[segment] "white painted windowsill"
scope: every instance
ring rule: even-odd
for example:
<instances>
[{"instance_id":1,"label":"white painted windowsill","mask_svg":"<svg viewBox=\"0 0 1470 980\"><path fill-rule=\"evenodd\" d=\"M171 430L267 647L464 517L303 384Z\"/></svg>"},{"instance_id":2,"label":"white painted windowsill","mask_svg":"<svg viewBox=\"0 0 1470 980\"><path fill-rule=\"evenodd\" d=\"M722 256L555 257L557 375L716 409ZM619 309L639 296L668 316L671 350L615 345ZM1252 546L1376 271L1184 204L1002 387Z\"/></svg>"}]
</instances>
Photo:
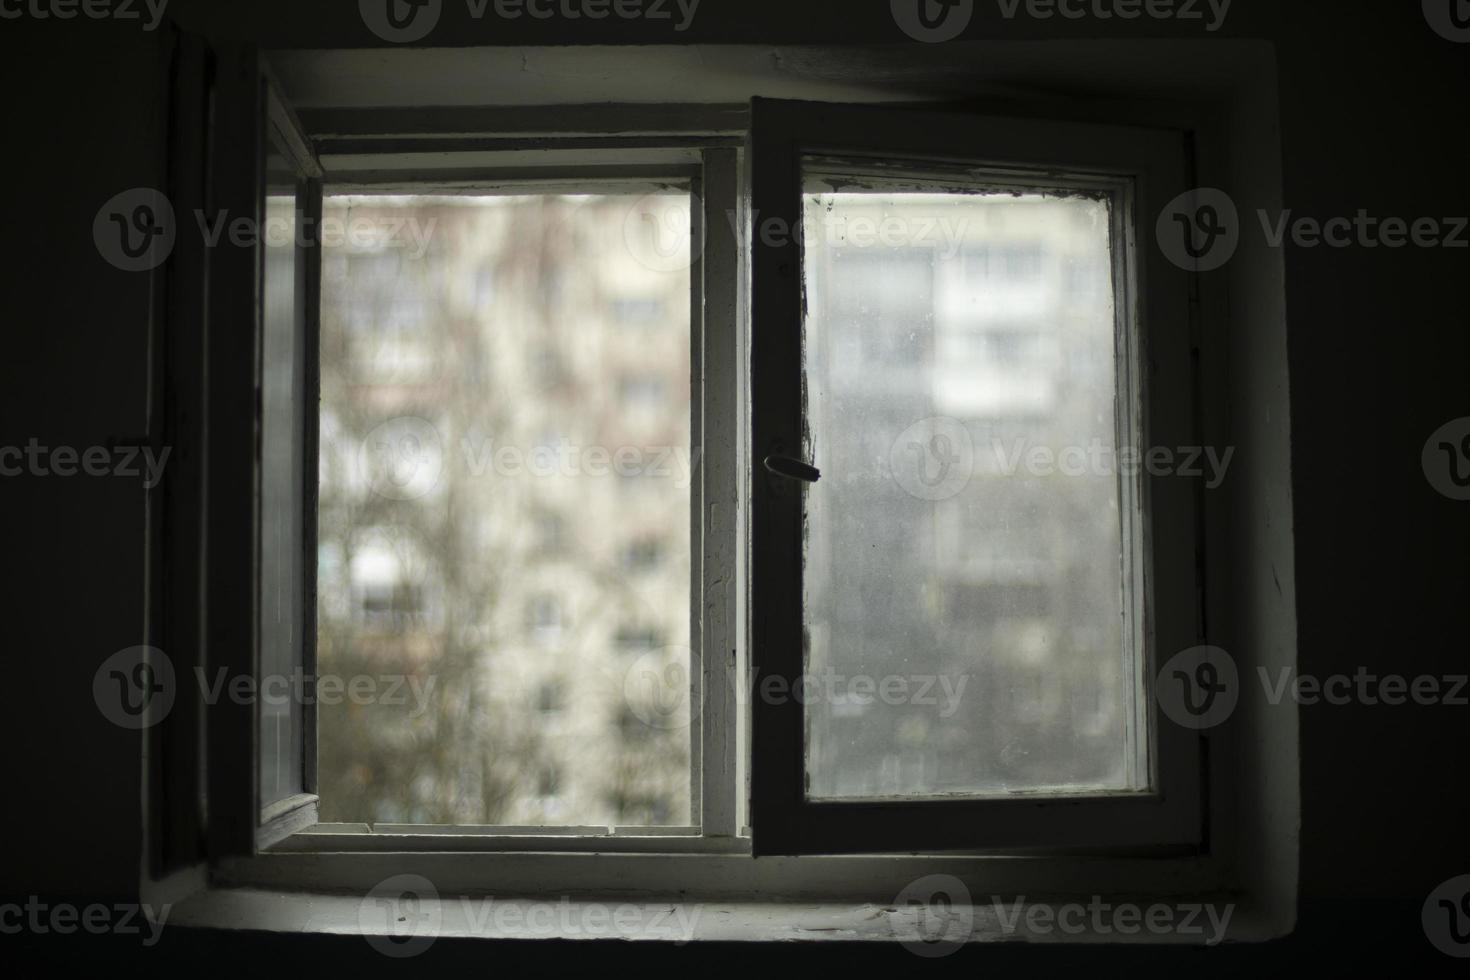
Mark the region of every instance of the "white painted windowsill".
<instances>
[{"instance_id":1,"label":"white painted windowsill","mask_svg":"<svg viewBox=\"0 0 1470 980\"><path fill-rule=\"evenodd\" d=\"M1032 902L1016 897L953 907L938 913L916 906L828 901L651 901L647 899L513 898L455 895L401 909L396 931L398 952L404 952L404 936L423 948L439 939L644 941L667 942L790 942L829 941L905 943L932 956L966 935L970 943L1015 942L1040 943L1210 945L1264 940L1280 934L1250 909L1227 897L1099 902L1094 898ZM358 936L387 943L389 906L355 894L329 894L242 887L207 889L177 904L168 919L169 926ZM1149 909L1157 906L1156 924L1169 917L1172 927L1150 928L1146 921ZM1228 926L1220 922L1228 906Z\"/></svg>"}]
</instances>

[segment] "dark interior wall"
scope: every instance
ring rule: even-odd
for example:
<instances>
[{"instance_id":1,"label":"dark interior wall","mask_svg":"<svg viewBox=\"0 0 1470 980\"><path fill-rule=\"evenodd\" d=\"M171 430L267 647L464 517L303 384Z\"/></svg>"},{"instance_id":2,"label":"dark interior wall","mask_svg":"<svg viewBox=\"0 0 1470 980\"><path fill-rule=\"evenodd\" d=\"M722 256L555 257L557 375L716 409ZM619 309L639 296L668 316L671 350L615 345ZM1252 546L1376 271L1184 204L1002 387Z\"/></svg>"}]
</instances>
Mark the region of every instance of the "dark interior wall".
<instances>
[{"instance_id":1,"label":"dark interior wall","mask_svg":"<svg viewBox=\"0 0 1470 980\"><path fill-rule=\"evenodd\" d=\"M1470 345L1463 294L1470 249L1286 247L1300 670L1306 675L1470 673L1463 632L1468 506L1435 494L1420 469L1420 451L1431 431L1470 412ZM145 429L147 283L103 264L92 245L91 221L101 203L121 189L155 183L162 138L156 36L126 24L0 21L11 195L3 310L10 344L0 362L0 444L94 445L137 438ZM143 496L137 480L9 479L0 480L12 686L4 719L9 753L0 893L123 894L135 886L140 852L139 739L101 720L90 701L92 674L103 658L143 637ZM1470 51L1430 32L1417 3L1235 0L1220 36L1265 38L1278 45L1285 201L1300 216L1470 216L1464 108ZM1302 708L1302 931L1324 935L1399 933L1433 885L1470 870L1466 793L1470 707L1323 706ZM436 44L896 42L887 2L766 2L705 0L688 32L647 32L637 22L455 22L464 5L448 1ZM275 46L374 46L352 3L311 5L281 0L229 5L175 0L169 12L191 30ZM978 0L973 38L1200 36L1202 28L1166 24L1004 20L993 0ZM1345 898L1389 903L1344 907Z\"/></svg>"},{"instance_id":2,"label":"dark interior wall","mask_svg":"<svg viewBox=\"0 0 1470 980\"><path fill-rule=\"evenodd\" d=\"M89 23L22 25L0 20L0 69L5 78L6 257L0 306L5 342L0 368L0 446L76 447L140 445L147 434L149 278L120 271L103 261L93 241L93 219L104 200L129 187L158 185L164 108L158 100L158 34ZM4 711L6 804L0 808L0 892L133 896L140 869L141 738L107 721L92 702L93 675L109 654L144 642L145 493L140 477L0 476L0 538L5 567L4 642L9 680Z\"/></svg>"},{"instance_id":3,"label":"dark interior wall","mask_svg":"<svg viewBox=\"0 0 1470 980\"><path fill-rule=\"evenodd\" d=\"M1432 490L1420 466L1421 449L1438 426L1470 413L1465 367L1470 361L1470 325L1464 296L1470 249L1317 249L1286 249L1292 411L1300 670L1305 674L1355 673L1446 676L1470 672L1464 628L1470 511ZM1465 114L1456 108L1470 92L1470 45L1451 45L1424 28L1418 4L1322 4L1290 18L1280 52L1286 205L1308 216L1450 217L1470 214ZM1302 889L1309 898L1395 896L1421 901L1437 883L1470 870L1466 785L1470 782L1470 705L1303 707L1302 712L1303 805Z\"/></svg>"}]
</instances>

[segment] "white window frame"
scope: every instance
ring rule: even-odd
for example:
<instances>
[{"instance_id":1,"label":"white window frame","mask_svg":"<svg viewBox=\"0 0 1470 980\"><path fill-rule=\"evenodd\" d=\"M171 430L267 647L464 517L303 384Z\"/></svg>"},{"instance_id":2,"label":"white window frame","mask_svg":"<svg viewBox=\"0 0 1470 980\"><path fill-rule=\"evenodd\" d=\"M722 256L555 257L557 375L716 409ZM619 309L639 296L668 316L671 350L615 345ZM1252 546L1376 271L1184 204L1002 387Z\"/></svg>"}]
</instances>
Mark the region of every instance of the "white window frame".
<instances>
[{"instance_id":1,"label":"white window frame","mask_svg":"<svg viewBox=\"0 0 1470 980\"><path fill-rule=\"evenodd\" d=\"M736 684L771 662L751 657L746 630L758 646L767 617L756 615L749 574L758 540L748 530L749 508L778 483L746 457L766 454L750 428L752 390L763 390L751 352L748 320L776 315L748 292L752 281L768 274L760 264L792 262L791 254L759 248L747 216L761 191L751 187L753 156L763 152L794 165L803 153L851 151L862 138L876 151L890 152L956 118L909 110L756 101L761 148L731 138L672 134L643 138L543 140L531 155L500 140L482 150L466 140L458 150L436 146L431 160L420 148L366 139L345 141L324 154L325 194L550 191L588 191L618 180L631 192L687 187L698 207L691 223L695 260L691 269L691 440L697 467L691 489L692 621L691 703L703 705L691 733L692 825L661 828L495 827L328 823L301 820L260 840L280 853L629 854L754 856L760 854L843 853L861 856L924 852L984 856L1024 849L1060 856L1109 847L1154 854L1188 851L1200 841L1198 768L1187 759L1188 733L1173 732L1172 777L1192 780L1165 823L1139 816L1160 802L1156 795L1113 800L929 801L898 807L821 803L814 810L880 818L860 831L831 824L790 832L798 807L774 803L761 768L741 750L746 727L753 725L757 751L781 759L788 742L762 743L764 728L745 713L777 713L757 697L742 706ZM1082 145L1108 165L1092 181L1132 211L1142 183L1177 187L1183 167L1176 136L1166 132L971 116L975 130L989 135L963 144L959 157L1017 164L1015 153L995 155L994 146L1020 147L1054 170L1059 157L1043 156L1056 147ZM1193 635L1193 522L1174 515L1172 586L1189 611L1182 632ZM1113 238L1128 255L1114 266L1120 316L1131 310L1137 275L1132 221L1115 214ZM1178 276L1160 275L1155 301L1187 311ZM751 831L751 808L770 807L765 824L782 828L761 845ZM892 831L912 824L917 814L928 827L928 846ZM910 118L913 126L875 131L869 120L879 111L886 120ZM1166 418L1189 404L1188 387L1168 393ZM769 199L760 208L798 228L799 210L788 216ZM1117 833L1098 835L1095 827L1103 810ZM981 813L997 828L978 835L972 828ZM1120 397L1132 391L1129 378L1120 376ZM1053 185L1081 179L1054 176Z\"/></svg>"},{"instance_id":2,"label":"white window frame","mask_svg":"<svg viewBox=\"0 0 1470 980\"><path fill-rule=\"evenodd\" d=\"M734 138L667 138L555 141L531 154L515 149L468 150L437 155L433 165L420 166L414 152L358 153L326 158L325 195L387 193L589 193L615 186L630 198L657 190L686 190L691 196L690 328L691 332L691 570L690 703L702 706L690 731L692 824L679 827L495 827L320 823L302 819L261 838L261 847L307 850L445 849L459 851L557 851L725 853L748 851L748 841L739 835L744 820L737 733L736 672L726 657L704 657L703 650L738 651L742 601L737 585L741 555L740 308L737 243L725 233L737 202L740 149Z\"/></svg>"},{"instance_id":3,"label":"white window frame","mask_svg":"<svg viewBox=\"0 0 1470 980\"><path fill-rule=\"evenodd\" d=\"M752 858L748 841L740 836L674 840L659 834L605 837L440 833L424 827L407 834L299 827L270 847L253 833L244 849L233 812L214 804L239 799L240 772L222 772L212 739L207 769L211 835L213 885L366 891L390 875L413 871L431 877L444 894L460 891L692 894L890 901L902 888L929 874L953 875L979 896L1044 890L1055 894L1208 895L1233 878L1230 848L1216 849L1219 841L1250 836L1231 827L1196 846L1141 853L988 852ZM746 119L739 107L574 107L570 126L539 108L500 107L486 111L328 110L311 115L311 133L331 137L320 149L358 154L365 167L356 176L373 180L470 179L484 174L488 154L517 153L519 164L543 155L548 141L567 139L559 165L581 173L587 164L614 159L629 167L644 166L649 143L736 151ZM744 651L747 581L738 554L747 529L736 522L734 598L726 598L719 636L735 638L731 650ZM737 271L726 295L735 332L734 367L744 372L748 271L731 241ZM739 480L749 480L746 389L728 391L737 408L736 471ZM727 747L719 757L734 758L736 798L721 827L741 827L739 797L747 777L740 754ZM208 307L226 328L246 316L216 291ZM239 461L211 460L206 489L240 475ZM248 128L227 116L221 146L244 138ZM727 203L748 228L748 196L738 190ZM211 619L204 638L210 650L230 624ZM398 139L393 134L438 132L438 138ZM227 586L239 580L226 574L209 583ZM1225 732L1212 734L1212 745L1228 745ZM706 211L726 220L707 195ZM1166 131L1176 122L1164 115L1156 123ZM1217 308L1209 312L1217 324L1229 319ZM538 171L543 178L557 177L556 166ZM211 391L212 406L231 393ZM230 743L238 763L242 746L237 738ZM330 171L342 163L323 152ZM227 336L211 323L210 336Z\"/></svg>"},{"instance_id":4,"label":"white window frame","mask_svg":"<svg viewBox=\"0 0 1470 980\"><path fill-rule=\"evenodd\" d=\"M801 229L804 159L885 185L917 179L951 189L984 186L1075 189L1106 194L1110 203L1119 439L1141 436L1142 445L1197 445L1188 323L1191 317L1187 275L1138 249L1136 229L1187 186L1182 141L1167 131L883 107L757 100L752 111L750 165L752 207L776 227ZM1201 804L1203 773L1198 734L1169 722L1151 695L1151 679L1170 655L1202 643L1195 488L1181 479L1119 479L1124 549L1138 549L1126 566L1127 627L1142 668L1137 689L1145 731L1129 733L1149 741L1150 790L1140 793L970 799L809 801L805 792L805 707L799 699L753 699L752 818L757 854L910 852L923 848L1166 848L1196 846L1202 838ZM804 283L801 233L753 242L753 457L795 455L821 469L807 444L803 353ZM753 570L752 671L790 690L806 670L803 596L804 484L756 468L751 489Z\"/></svg>"}]
</instances>

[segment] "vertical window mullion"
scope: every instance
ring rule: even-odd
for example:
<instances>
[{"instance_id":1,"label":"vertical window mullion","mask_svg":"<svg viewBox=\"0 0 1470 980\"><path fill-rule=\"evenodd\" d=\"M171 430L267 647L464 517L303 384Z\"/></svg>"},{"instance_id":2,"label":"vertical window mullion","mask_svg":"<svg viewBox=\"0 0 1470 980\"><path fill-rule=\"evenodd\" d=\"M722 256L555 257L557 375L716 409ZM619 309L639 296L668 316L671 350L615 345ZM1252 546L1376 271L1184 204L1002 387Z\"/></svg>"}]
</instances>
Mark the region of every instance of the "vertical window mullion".
<instances>
[{"instance_id":1,"label":"vertical window mullion","mask_svg":"<svg viewBox=\"0 0 1470 980\"><path fill-rule=\"evenodd\" d=\"M737 342L739 297L738 246L731 218L737 207L737 151L731 147L705 151L703 177L693 201L699 214L695 219L696 303L693 320L701 334L695 337L694 383L697 397L702 397L703 429L697 446L700 456L696 471L702 478L692 519L699 548L700 577L697 592L701 687L699 772L702 834L708 837L734 837L739 831L737 771L737 721L738 713L736 565L739 553L737 522L741 504L738 472L740 363Z\"/></svg>"}]
</instances>

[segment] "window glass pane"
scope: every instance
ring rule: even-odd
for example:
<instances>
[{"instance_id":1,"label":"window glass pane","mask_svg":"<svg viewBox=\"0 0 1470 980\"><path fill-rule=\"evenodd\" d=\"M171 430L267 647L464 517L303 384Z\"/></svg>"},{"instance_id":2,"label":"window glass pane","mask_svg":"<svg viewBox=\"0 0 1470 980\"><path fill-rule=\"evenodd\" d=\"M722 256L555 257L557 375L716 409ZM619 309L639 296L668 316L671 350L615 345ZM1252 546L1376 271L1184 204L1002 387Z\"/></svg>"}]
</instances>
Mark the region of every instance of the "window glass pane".
<instances>
[{"instance_id":1,"label":"window glass pane","mask_svg":"<svg viewBox=\"0 0 1470 980\"><path fill-rule=\"evenodd\" d=\"M1137 791L1149 785L1138 708L1140 676L1125 562L1134 525L1131 483L1118 477L1119 394L1107 200L1030 192L969 193L853 187L853 182L811 178L805 196L806 376L812 453L823 478L809 487L805 595L809 640L806 702L808 795L814 800Z\"/></svg>"},{"instance_id":2,"label":"window glass pane","mask_svg":"<svg viewBox=\"0 0 1470 980\"><path fill-rule=\"evenodd\" d=\"M265 228L263 237L262 430L260 581L276 585L262 592L260 609L261 695L259 702L260 742L260 799L263 806L304 791L303 699L290 694L300 673L305 604L300 541L303 527L305 378L301 366L304 360L303 271L298 248L298 182L288 162L272 144L266 158Z\"/></svg>"},{"instance_id":3,"label":"window glass pane","mask_svg":"<svg viewBox=\"0 0 1470 980\"><path fill-rule=\"evenodd\" d=\"M691 442L688 194L671 194L661 234L685 241L684 261L650 262L635 247L637 195L328 197L324 228L319 576L319 668L326 678L370 678L374 698L321 699L319 757L323 820L524 826L688 825L691 795L689 703Z\"/></svg>"}]
</instances>

